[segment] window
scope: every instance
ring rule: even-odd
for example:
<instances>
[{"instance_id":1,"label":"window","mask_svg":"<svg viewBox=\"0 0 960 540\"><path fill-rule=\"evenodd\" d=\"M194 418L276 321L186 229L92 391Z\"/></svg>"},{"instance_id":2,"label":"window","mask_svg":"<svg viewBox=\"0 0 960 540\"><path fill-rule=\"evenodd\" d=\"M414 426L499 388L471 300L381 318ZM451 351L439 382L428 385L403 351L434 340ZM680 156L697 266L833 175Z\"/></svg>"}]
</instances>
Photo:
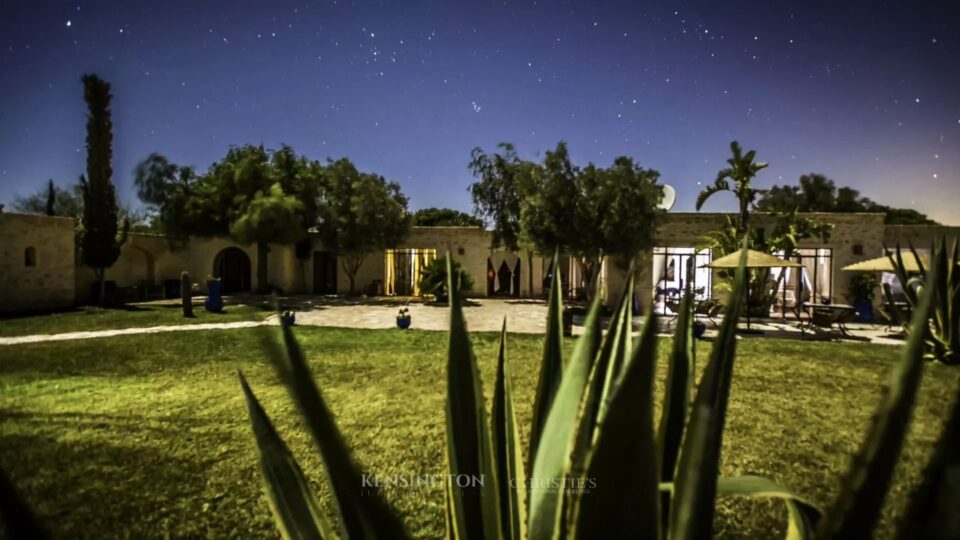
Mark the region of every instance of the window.
<instances>
[{"instance_id":1,"label":"window","mask_svg":"<svg viewBox=\"0 0 960 540\"><path fill-rule=\"evenodd\" d=\"M385 253L385 291L387 295L419 296L421 292L419 287L423 268L436 258L437 251L433 249L388 249Z\"/></svg>"},{"instance_id":2,"label":"window","mask_svg":"<svg viewBox=\"0 0 960 540\"><path fill-rule=\"evenodd\" d=\"M36 249L33 247L28 247L25 250L24 255L25 267L36 267Z\"/></svg>"},{"instance_id":3,"label":"window","mask_svg":"<svg viewBox=\"0 0 960 540\"><path fill-rule=\"evenodd\" d=\"M653 267L652 276L655 295L655 308L661 313L665 313L671 303L679 301L688 281L693 291L696 300L708 300L711 296L711 288L712 273L709 268L703 268L712 261L710 249L697 250L692 247L656 247L653 252Z\"/></svg>"}]
</instances>

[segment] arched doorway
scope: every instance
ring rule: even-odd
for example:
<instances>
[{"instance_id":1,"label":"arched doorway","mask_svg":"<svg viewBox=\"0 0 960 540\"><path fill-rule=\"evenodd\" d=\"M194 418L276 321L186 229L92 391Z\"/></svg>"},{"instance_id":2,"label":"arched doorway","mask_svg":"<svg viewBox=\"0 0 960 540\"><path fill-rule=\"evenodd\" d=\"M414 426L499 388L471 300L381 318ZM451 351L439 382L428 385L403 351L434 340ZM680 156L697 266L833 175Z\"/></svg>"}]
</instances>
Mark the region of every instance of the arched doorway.
<instances>
[{"instance_id":1,"label":"arched doorway","mask_svg":"<svg viewBox=\"0 0 960 540\"><path fill-rule=\"evenodd\" d=\"M234 247L230 247L219 252L214 261L213 270L213 275L221 280L223 294L229 294L251 291L251 264L248 255L241 249Z\"/></svg>"},{"instance_id":2,"label":"arched doorway","mask_svg":"<svg viewBox=\"0 0 960 540\"><path fill-rule=\"evenodd\" d=\"M521 262L518 257L512 270L505 257L501 261L499 267L495 267L491 258L487 259L487 296L514 297L520 297Z\"/></svg>"}]
</instances>

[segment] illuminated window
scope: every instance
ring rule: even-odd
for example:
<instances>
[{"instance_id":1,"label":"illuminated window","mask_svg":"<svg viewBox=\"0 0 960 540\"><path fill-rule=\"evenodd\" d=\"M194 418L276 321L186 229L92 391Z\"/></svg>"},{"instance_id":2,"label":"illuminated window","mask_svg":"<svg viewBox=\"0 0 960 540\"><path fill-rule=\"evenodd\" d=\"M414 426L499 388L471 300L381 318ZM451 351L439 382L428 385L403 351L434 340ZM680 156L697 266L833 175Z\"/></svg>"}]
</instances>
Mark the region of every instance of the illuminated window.
<instances>
[{"instance_id":1,"label":"illuminated window","mask_svg":"<svg viewBox=\"0 0 960 540\"><path fill-rule=\"evenodd\" d=\"M33 247L27 247L24 253L25 267L36 267L36 249Z\"/></svg>"},{"instance_id":2,"label":"illuminated window","mask_svg":"<svg viewBox=\"0 0 960 540\"><path fill-rule=\"evenodd\" d=\"M422 293L419 286L423 268L437 257L437 249L388 249L385 253L385 294L389 295L418 296Z\"/></svg>"}]
</instances>

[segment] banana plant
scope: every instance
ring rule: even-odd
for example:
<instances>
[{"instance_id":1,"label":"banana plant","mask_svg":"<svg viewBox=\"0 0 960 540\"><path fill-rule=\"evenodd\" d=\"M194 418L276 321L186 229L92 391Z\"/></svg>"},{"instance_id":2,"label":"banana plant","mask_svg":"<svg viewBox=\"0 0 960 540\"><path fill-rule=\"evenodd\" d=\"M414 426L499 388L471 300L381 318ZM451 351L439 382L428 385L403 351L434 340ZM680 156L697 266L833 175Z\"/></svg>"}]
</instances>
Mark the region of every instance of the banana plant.
<instances>
[{"instance_id":1,"label":"banana plant","mask_svg":"<svg viewBox=\"0 0 960 540\"><path fill-rule=\"evenodd\" d=\"M918 265L917 275L912 275L905 265L901 248L898 244L895 252L888 254L896 275L903 287L905 298L913 311L919 305L921 289L930 287L934 296L930 317L917 323L906 320L895 307L889 284L885 284L883 291L891 310L899 320L900 324L907 333L919 333L924 336L926 358L930 360L938 360L948 365L960 365L960 237L954 240L952 250L948 250L946 239L942 237L931 249L930 269L926 268L911 243L910 250ZM933 274L932 270L936 270L936 278Z\"/></svg>"},{"instance_id":2,"label":"banana plant","mask_svg":"<svg viewBox=\"0 0 960 540\"><path fill-rule=\"evenodd\" d=\"M447 538L563 539L593 537L599 532L652 538L695 539L710 537L717 496L739 496L782 499L787 508L787 539L869 537L875 527L899 452L922 375L924 335L913 332L903 350L862 447L842 482L836 502L824 511L772 480L755 476L721 477L719 468L722 439L736 356L736 323L741 306L745 259L741 259L729 308L692 401L694 361L690 291L683 302L669 362L663 410L659 427L654 428L653 388L657 358L656 316L648 316L637 340L633 339L630 303L633 284L629 279L605 335L600 328L598 300L587 314L584 331L567 362L562 358L559 322L563 306L558 289L549 295L547 340L541 368L559 371L539 378L534 412L544 418L540 429L532 428L532 463L524 467L503 321L491 412L488 416L478 369L464 322L459 285L449 281L451 320L447 363L446 458L449 475L481 480L475 484L444 483ZM273 358L319 449L334 495L333 517L321 510L299 467L242 377L270 506L284 538L402 538L406 533L389 504L371 487L360 496L361 476L310 374L290 327L282 326L286 355L273 345ZM960 489L954 479L960 466L960 388L954 409L900 531L903 539L913 530L928 531L931 538L953 538L960 527L954 511L960 498ZM923 327L936 297L931 286L922 289L913 317L914 327ZM939 268L932 268L929 279L938 280Z\"/></svg>"}]
</instances>

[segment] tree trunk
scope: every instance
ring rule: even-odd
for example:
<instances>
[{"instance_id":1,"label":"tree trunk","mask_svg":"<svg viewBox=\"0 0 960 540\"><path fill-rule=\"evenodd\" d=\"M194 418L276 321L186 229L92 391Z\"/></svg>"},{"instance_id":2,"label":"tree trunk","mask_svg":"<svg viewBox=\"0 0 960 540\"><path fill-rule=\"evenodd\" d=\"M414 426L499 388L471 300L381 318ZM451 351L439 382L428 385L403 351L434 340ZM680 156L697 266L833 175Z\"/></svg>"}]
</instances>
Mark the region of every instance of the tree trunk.
<instances>
[{"instance_id":1,"label":"tree trunk","mask_svg":"<svg viewBox=\"0 0 960 540\"><path fill-rule=\"evenodd\" d=\"M739 234L741 238L748 232L750 214L749 216L749 201L745 198L741 197L740 202L740 227Z\"/></svg>"},{"instance_id":2,"label":"tree trunk","mask_svg":"<svg viewBox=\"0 0 960 540\"><path fill-rule=\"evenodd\" d=\"M268 262L269 246L267 242L261 242L257 242L257 287L256 292L259 294L267 294L271 291L268 282Z\"/></svg>"},{"instance_id":3,"label":"tree trunk","mask_svg":"<svg viewBox=\"0 0 960 540\"><path fill-rule=\"evenodd\" d=\"M105 268L95 268L95 273L98 283L98 292L97 305L104 308L105 302Z\"/></svg>"},{"instance_id":4,"label":"tree trunk","mask_svg":"<svg viewBox=\"0 0 960 540\"><path fill-rule=\"evenodd\" d=\"M535 297L534 292L533 262L533 254L531 250L527 250L528 268L528 296L531 298Z\"/></svg>"}]
</instances>

